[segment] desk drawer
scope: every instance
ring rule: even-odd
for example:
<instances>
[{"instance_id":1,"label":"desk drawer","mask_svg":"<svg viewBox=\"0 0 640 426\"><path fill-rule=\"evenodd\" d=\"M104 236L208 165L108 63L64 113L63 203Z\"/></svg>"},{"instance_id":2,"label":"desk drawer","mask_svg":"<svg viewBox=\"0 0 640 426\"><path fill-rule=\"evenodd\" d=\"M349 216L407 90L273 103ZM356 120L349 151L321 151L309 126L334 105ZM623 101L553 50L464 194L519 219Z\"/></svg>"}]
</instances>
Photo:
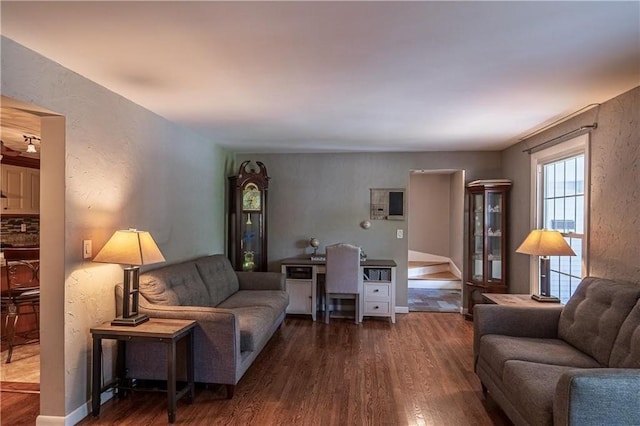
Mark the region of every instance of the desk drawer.
<instances>
[{"instance_id":1,"label":"desk drawer","mask_svg":"<svg viewBox=\"0 0 640 426\"><path fill-rule=\"evenodd\" d=\"M385 300L390 300L390 284L365 284L365 300L371 300L375 299L380 300L380 299Z\"/></svg>"},{"instance_id":2,"label":"desk drawer","mask_svg":"<svg viewBox=\"0 0 640 426\"><path fill-rule=\"evenodd\" d=\"M289 279L312 280L312 267L308 266L286 266L286 278Z\"/></svg>"},{"instance_id":3,"label":"desk drawer","mask_svg":"<svg viewBox=\"0 0 640 426\"><path fill-rule=\"evenodd\" d=\"M383 301L369 301L365 302L365 306L364 315L389 316L390 312L390 306L389 302Z\"/></svg>"}]
</instances>

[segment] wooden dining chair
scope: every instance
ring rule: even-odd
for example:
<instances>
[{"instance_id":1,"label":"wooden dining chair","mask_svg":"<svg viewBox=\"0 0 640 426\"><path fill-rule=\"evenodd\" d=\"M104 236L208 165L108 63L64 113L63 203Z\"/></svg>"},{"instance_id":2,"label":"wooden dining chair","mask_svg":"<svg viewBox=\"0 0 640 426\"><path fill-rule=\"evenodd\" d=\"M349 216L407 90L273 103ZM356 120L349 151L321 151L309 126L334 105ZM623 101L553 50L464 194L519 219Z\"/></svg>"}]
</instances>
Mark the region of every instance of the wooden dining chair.
<instances>
[{"instance_id":1,"label":"wooden dining chair","mask_svg":"<svg viewBox=\"0 0 640 426\"><path fill-rule=\"evenodd\" d=\"M2 313L5 317L5 331L9 348L6 363L11 363L14 346L39 342L39 313L40 297L39 274L39 248L5 248L3 251L5 262L7 289L1 292L1 303ZM18 319L26 315L35 316L36 322L35 329L23 331L25 341L18 343L16 341ZM31 338L34 333L37 337Z\"/></svg>"}]
</instances>

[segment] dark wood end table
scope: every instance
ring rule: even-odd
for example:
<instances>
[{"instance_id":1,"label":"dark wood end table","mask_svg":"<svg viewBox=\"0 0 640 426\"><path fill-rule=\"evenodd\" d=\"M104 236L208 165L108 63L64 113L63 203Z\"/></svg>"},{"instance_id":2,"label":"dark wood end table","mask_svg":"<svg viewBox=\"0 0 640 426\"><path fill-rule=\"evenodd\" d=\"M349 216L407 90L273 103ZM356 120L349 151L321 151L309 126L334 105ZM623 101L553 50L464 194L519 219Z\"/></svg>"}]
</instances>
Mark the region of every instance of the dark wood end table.
<instances>
[{"instance_id":1,"label":"dark wood end table","mask_svg":"<svg viewBox=\"0 0 640 426\"><path fill-rule=\"evenodd\" d=\"M118 396L122 396L126 377L126 341L141 341L165 343L167 348L167 377L168 415L169 423L174 423L176 418L176 401L188 394L189 403L194 401L194 343L193 334L196 322L192 320L166 319L152 318L148 321L135 327L125 326L113 326L108 322L90 329L93 338L92 393L92 413L94 417L99 416L100 408L100 397L101 393L111 388L116 388ZM102 387L101 383L102 339L110 339L117 340L117 353L116 379ZM182 389L176 390L176 345L182 338L187 338L187 355L186 359L187 383Z\"/></svg>"},{"instance_id":2,"label":"dark wood end table","mask_svg":"<svg viewBox=\"0 0 640 426\"><path fill-rule=\"evenodd\" d=\"M533 300L529 294L503 294L483 293L483 299L488 303L493 304L523 307L533 307L556 308L564 306L560 303L554 303L540 302Z\"/></svg>"}]
</instances>

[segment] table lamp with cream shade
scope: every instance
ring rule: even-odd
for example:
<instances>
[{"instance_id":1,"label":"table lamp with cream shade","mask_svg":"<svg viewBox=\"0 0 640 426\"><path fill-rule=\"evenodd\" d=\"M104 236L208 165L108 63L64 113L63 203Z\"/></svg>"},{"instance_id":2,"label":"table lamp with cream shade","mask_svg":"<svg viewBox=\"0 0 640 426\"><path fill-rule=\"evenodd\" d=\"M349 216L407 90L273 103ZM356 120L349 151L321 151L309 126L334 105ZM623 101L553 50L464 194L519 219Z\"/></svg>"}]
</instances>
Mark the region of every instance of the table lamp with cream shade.
<instances>
[{"instance_id":1,"label":"table lamp with cream shade","mask_svg":"<svg viewBox=\"0 0 640 426\"><path fill-rule=\"evenodd\" d=\"M531 231L527 237L516 251L518 253L539 256L540 262L540 294L532 294L532 299L542 302L561 302L558 298L550 294L550 261L549 256L575 256L575 253L559 231L543 229L537 229Z\"/></svg>"},{"instance_id":2,"label":"table lamp with cream shade","mask_svg":"<svg viewBox=\"0 0 640 426\"><path fill-rule=\"evenodd\" d=\"M123 264L128 266L124 268L124 286L122 316L114 319L110 324L125 326L136 326L148 320L148 316L138 312L139 296L139 266L163 262L165 259L149 232L131 229L116 231L94 258L94 262Z\"/></svg>"}]
</instances>

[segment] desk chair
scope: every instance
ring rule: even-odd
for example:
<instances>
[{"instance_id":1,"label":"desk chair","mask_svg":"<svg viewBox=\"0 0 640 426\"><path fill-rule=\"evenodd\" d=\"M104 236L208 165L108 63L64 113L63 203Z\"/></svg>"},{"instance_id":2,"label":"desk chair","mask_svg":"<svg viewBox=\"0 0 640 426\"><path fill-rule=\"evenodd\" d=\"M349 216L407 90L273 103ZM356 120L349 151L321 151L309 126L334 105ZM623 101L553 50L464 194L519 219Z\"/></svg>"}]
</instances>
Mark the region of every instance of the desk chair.
<instances>
[{"instance_id":1,"label":"desk chair","mask_svg":"<svg viewBox=\"0 0 640 426\"><path fill-rule=\"evenodd\" d=\"M360 248L352 245L340 243L326 247L326 265L325 288L325 323L329 323L331 312L331 303L333 299L355 299L355 323L358 324L360 316L360 295L361 291L360 262Z\"/></svg>"},{"instance_id":2,"label":"desk chair","mask_svg":"<svg viewBox=\"0 0 640 426\"><path fill-rule=\"evenodd\" d=\"M6 363L10 363L14 346L39 342L39 308L40 298L39 275L39 248L19 248L17 249L4 249L5 266L7 282L7 289L2 291L0 299L1 303L2 314L6 315L5 322L5 330L9 347ZM36 319L36 330L28 330L25 334L38 333L38 338L30 339L23 343L16 343L15 339L18 320L21 315L34 315ZM30 308L30 312L24 312L22 308Z\"/></svg>"}]
</instances>

